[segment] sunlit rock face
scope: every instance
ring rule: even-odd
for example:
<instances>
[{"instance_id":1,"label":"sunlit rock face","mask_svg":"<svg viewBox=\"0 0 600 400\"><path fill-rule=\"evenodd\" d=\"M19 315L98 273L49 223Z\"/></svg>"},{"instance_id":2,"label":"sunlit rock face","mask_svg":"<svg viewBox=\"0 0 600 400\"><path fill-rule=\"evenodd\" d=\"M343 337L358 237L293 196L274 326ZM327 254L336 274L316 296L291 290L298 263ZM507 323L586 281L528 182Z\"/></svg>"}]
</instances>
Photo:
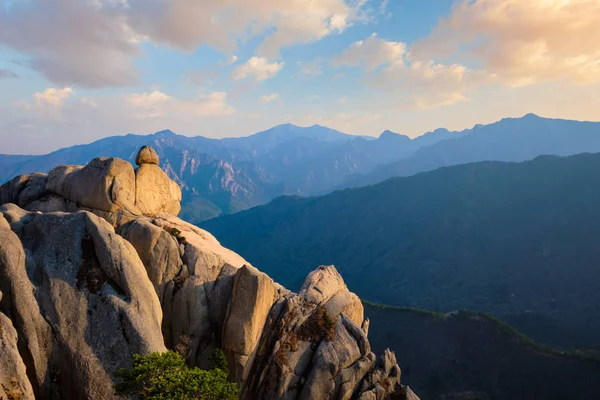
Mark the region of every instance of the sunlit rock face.
<instances>
[{"instance_id":1,"label":"sunlit rock face","mask_svg":"<svg viewBox=\"0 0 600 400\"><path fill-rule=\"evenodd\" d=\"M11 374L18 375L16 383L24 398L34 393L39 397L58 396L65 398L113 398L113 371L130 365L132 355L178 349L190 366L210 367L209 358L215 348L223 348L229 361L230 379L238 383L244 399L351 399L417 398L411 391L400 383L401 373L393 353L387 350L379 359L372 353L367 336L368 326L359 297L349 291L334 266L322 266L310 274L299 293L290 292L235 253L221 246L211 234L177 218L182 191L158 166L158 157L151 147L143 147L136 158L138 169L118 158L96 158L85 166L59 166L49 173L20 176L0 187L0 265L3 320L11 347L1 357L12 360L0 373L0 380ZM14 332L20 339L16 350Z\"/></svg>"}]
</instances>

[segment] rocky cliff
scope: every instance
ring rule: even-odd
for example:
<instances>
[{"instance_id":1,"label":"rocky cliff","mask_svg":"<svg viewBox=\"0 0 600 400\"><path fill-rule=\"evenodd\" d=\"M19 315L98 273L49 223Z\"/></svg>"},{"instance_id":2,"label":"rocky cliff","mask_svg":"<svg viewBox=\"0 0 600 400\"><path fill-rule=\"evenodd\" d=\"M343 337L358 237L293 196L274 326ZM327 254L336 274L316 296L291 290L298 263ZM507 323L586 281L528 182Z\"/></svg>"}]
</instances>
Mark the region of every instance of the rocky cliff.
<instances>
[{"instance_id":1,"label":"rocky cliff","mask_svg":"<svg viewBox=\"0 0 600 400\"><path fill-rule=\"evenodd\" d=\"M401 371L392 352L387 350L378 359L371 350L363 307L357 296L349 291L334 266L320 267L310 274L298 294L288 291L233 252L221 246L211 234L177 218L181 196L180 188L158 167L158 155L147 146L138 153L137 168L118 158L96 158L85 166L58 166L47 174L22 175L0 187L0 331L0 397L113 399L114 370L130 365L132 355L178 349L185 354L188 364L207 368L210 355L216 347L222 348L229 359L230 379L239 383L243 399L417 399L409 388L400 384Z\"/></svg>"}]
</instances>

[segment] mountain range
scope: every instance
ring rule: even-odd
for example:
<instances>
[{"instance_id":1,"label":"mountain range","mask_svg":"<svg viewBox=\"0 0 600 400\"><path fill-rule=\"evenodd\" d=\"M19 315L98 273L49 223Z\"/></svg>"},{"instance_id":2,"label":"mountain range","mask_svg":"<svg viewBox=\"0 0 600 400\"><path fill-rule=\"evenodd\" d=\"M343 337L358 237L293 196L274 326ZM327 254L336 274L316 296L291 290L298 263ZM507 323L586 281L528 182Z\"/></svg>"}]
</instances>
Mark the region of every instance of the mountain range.
<instances>
[{"instance_id":1,"label":"mountain range","mask_svg":"<svg viewBox=\"0 0 600 400\"><path fill-rule=\"evenodd\" d=\"M596 344L600 333L600 267L600 248L594 243L600 235L600 154L583 154L568 157L542 156L524 163L482 162L443 168L409 177L391 179L373 186L344 190L313 198L281 197L267 205L207 221L201 225L214 234L226 246L242 254L288 287L298 288L303 276L318 264L335 264L353 290L362 298L386 304L423 308L443 312L464 308L487 312L509 320L530 336L547 344L562 347Z\"/></svg>"},{"instance_id":2,"label":"mountain range","mask_svg":"<svg viewBox=\"0 0 600 400\"><path fill-rule=\"evenodd\" d=\"M108 154L133 162L137 149L143 145L152 145L161 158L161 167L183 190L182 216L188 220L201 221L225 213L232 213L265 203L282 194L299 194L308 195L330 191L352 174L369 172L381 163L393 161L411 154L424 143L436 142L446 136L438 132L412 140L402 135L386 132L377 138L348 135L322 126L301 127L285 124L248 137L217 139L181 136L167 130L150 135L131 135L109 137L89 144L70 147L42 156L0 156L0 182L4 182L17 175L33 172L47 172L54 166L60 164L71 164L84 165L93 158Z\"/></svg>"},{"instance_id":3,"label":"mountain range","mask_svg":"<svg viewBox=\"0 0 600 400\"><path fill-rule=\"evenodd\" d=\"M36 172L48 172L55 164L85 164L95 157L109 154L132 162L138 147L152 144L161 158L161 167L183 190L182 217L193 222L199 222L224 214L229 214L264 204L281 195L300 195L307 196L325 194L337 188L363 186L379 182L393 176L406 176L444 166L476 161L496 160L503 161L524 161L543 154L569 155L587 151L600 151L600 123L594 123L548 119L529 114L521 118L505 119L490 125L478 125L473 128L458 132L439 129L411 139L407 136L386 131L377 138L349 135L322 126L300 127L288 123L248 137L217 139L181 136L167 130L150 135L130 135L109 137L89 144L70 147L40 156L0 156L0 184L19 174Z\"/></svg>"}]
</instances>

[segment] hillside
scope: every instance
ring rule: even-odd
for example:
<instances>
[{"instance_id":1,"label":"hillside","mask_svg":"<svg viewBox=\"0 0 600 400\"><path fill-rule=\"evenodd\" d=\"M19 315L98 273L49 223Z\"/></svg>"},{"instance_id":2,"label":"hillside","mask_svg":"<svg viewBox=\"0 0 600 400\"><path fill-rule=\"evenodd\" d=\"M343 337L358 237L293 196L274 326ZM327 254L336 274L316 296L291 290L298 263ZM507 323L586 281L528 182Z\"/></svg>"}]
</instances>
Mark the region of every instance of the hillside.
<instances>
[{"instance_id":1,"label":"hillside","mask_svg":"<svg viewBox=\"0 0 600 400\"><path fill-rule=\"evenodd\" d=\"M532 114L528 114L521 118L506 118L489 125L478 125L473 128L451 136L452 140L436 141L427 144L408 157L376 168L373 172L349 177L340 188L357 187L375 184L391 177L407 176L441 167L481 161L503 161L514 162L530 160L540 155L553 155L566 156L586 152L600 152L600 123L545 118Z\"/></svg>"},{"instance_id":2,"label":"hillside","mask_svg":"<svg viewBox=\"0 0 600 400\"><path fill-rule=\"evenodd\" d=\"M600 399L600 359L597 355L581 353L562 353L536 344L506 324L486 314L464 311L455 312L445 315L410 309L397 308L365 303L365 314L370 320L370 339L375 351L390 345L397 352L404 382L420 393L421 399L438 400L445 395L452 399L461 399L457 395L463 393L465 400L468 392L478 394L480 400L583 399Z\"/></svg>"},{"instance_id":3,"label":"hillside","mask_svg":"<svg viewBox=\"0 0 600 400\"><path fill-rule=\"evenodd\" d=\"M352 289L363 298L387 304L424 308L442 312L465 308L488 312L512 321L530 336L556 346L567 346L597 344L600 336L600 267L600 251L595 239L600 236L600 154L583 154L564 158L547 155L525 163L482 162L445 168L405 178L395 178L370 187L346 190L315 198L281 197L267 205L205 222L202 226L213 233L226 246L240 252L288 287L297 288L308 271L318 264L336 264ZM556 330L543 332L527 320L529 316L545 320Z\"/></svg>"}]
</instances>

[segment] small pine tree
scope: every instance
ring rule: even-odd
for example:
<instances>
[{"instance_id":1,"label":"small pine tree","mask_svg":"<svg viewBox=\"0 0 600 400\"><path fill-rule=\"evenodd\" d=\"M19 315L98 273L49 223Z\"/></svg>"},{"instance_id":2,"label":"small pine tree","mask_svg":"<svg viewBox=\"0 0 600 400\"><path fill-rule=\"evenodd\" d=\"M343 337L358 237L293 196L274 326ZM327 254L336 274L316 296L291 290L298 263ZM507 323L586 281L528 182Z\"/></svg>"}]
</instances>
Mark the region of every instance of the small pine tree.
<instances>
[{"instance_id":1,"label":"small pine tree","mask_svg":"<svg viewBox=\"0 0 600 400\"><path fill-rule=\"evenodd\" d=\"M123 381L115 386L116 394L122 396L138 396L142 400L233 400L238 398L239 390L236 384L227 380L227 363L222 351L216 351L213 356L215 367L208 371L197 368L188 368L180 355L174 352L170 351L165 353L154 353L147 355L134 355L132 369L120 369L114 374Z\"/></svg>"}]
</instances>

